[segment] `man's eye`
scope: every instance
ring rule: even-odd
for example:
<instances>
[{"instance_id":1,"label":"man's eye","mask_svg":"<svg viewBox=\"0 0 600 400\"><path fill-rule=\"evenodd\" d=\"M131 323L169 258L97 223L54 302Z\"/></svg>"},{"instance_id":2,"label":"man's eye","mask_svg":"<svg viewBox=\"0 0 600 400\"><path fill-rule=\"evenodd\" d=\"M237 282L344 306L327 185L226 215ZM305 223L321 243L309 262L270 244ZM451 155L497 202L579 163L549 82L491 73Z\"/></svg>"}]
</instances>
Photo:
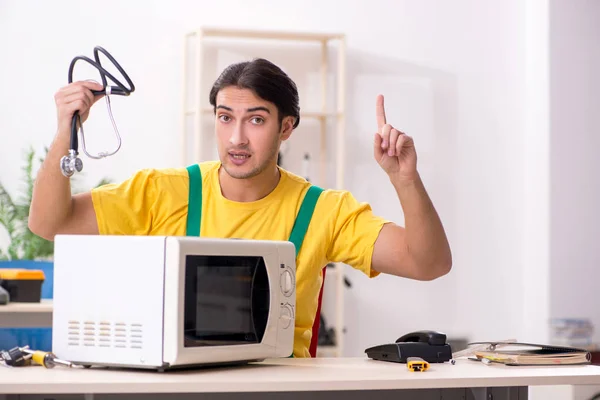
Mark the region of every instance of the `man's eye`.
<instances>
[{"instance_id":1,"label":"man's eye","mask_svg":"<svg viewBox=\"0 0 600 400\"><path fill-rule=\"evenodd\" d=\"M251 119L252 123L257 124L261 124L265 121L260 117L255 117Z\"/></svg>"},{"instance_id":2,"label":"man's eye","mask_svg":"<svg viewBox=\"0 0 600 400\"><path fill-rule=\"evenodd\" d=\"M222 122L228 122L230 119L230 117L226 115L220 115L219 118Z\"/></svg>"}]
</instances>

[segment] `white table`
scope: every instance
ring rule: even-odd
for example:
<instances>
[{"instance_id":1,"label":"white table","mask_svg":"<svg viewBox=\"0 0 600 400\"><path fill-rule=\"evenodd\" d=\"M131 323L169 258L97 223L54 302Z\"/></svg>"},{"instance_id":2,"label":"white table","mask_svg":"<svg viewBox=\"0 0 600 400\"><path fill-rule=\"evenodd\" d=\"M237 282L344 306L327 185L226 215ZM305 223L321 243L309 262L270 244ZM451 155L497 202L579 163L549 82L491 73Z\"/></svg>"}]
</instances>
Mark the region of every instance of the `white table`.
<instances>
[{"instance_id":1,"label":"white table","mask_svg":"<svg viewBox=\"0 0 600 400\"><path fill-rule=\"evenodd\" d=\"M5 305L0 305L0 328L17 327L52 327L52 313L53 309L52 304L52 300L42 299L42 301L38 303L28 303L10 302Z\"/></svg>"},{"instance_id":2,"label":"white table","mask_svg":"<svg viewBox=\"0 0 600 400\"><path fill-rule=\"evenodd\" d=\"M0 398L12 399L12 395L43 394L58 400L63 395L81 394L81 398L120 398L219 399L242 398L248 400L281 398L284 391L286 399L305 398L315 400L334 398L355 399L487 399L527 399L527 386L548 385L587 385L600 384L600 366L506 367L459 359L456 364L432 364L428 372L409 372L404 364L375 361L364 358L318 358L313 359L288 359L272 360L244 366L164 372L121 370L99 368L83 369L54 368L49 370L36 366L16 368L0 367ZM42 396L23 396L18 399L42 399Z\"/></svg>"}]
</instances>

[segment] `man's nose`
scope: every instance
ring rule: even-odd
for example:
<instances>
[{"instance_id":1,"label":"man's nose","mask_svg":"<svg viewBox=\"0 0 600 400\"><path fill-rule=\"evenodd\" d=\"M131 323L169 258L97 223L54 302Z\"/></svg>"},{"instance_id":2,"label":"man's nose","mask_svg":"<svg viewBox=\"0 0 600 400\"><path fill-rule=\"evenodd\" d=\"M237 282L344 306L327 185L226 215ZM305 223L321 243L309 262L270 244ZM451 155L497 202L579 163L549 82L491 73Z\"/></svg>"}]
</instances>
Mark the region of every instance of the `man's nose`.
<instances>
[{"instance_id":1,"label":"man's nose","mask_svg":"<svg viewBox=\"0 0 600 400\"><path fill-rule=\"evenodd\" d=\"M247 137L242 123L240 122L236 122L236 123L231 136L230 137L230 143L235 146L243 145L247 144Z\"/></svg>"}]
</instances>

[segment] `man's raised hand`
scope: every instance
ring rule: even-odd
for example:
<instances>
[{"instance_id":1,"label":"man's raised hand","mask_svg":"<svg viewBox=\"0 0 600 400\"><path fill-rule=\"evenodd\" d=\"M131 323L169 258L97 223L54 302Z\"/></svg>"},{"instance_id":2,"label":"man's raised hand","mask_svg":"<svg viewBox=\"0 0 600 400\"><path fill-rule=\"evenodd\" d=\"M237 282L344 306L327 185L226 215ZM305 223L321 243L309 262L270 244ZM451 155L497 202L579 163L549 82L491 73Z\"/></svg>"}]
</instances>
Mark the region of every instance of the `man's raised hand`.
<instances>
[{"instance_id":1,"label":"man's raised hand","mask_svg":"<svg viewBox=\"0 0 600 400\"><path fill-rule=\"evenodd\" d=\"M417 176L416 163L417 157L413 139L409 136L395 128L387 122L383 95L378 95L376 99L376 110L377 132L374 139L374 155L377 162L391 178L395 178L411 180Z\"/></svg>"}]
</instances>

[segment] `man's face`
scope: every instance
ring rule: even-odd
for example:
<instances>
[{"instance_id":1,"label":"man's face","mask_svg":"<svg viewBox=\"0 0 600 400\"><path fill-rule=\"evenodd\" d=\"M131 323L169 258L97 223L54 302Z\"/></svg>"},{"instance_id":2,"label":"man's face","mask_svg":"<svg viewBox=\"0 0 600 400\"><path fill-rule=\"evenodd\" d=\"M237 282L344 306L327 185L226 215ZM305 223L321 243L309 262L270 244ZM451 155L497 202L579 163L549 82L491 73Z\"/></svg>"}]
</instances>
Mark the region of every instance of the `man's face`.
<instances>
[{"instance_id":1,"label":"man's face","mask_svg":"<svg viewBox=\"0 0 600 400\"><path fill-rule=\"evenodd\" d=\"M289 117L285 117L280 127L278 120L278 112L275 105L258 97L250 90L231 86L220 90L216 97L215 129L220 160L225 170L231 177L239 179L247 179L258 175L272 165L276 165L277 156L281 142L289 137L292 131L293 119Z\"/></svg>"}]
</instances>

